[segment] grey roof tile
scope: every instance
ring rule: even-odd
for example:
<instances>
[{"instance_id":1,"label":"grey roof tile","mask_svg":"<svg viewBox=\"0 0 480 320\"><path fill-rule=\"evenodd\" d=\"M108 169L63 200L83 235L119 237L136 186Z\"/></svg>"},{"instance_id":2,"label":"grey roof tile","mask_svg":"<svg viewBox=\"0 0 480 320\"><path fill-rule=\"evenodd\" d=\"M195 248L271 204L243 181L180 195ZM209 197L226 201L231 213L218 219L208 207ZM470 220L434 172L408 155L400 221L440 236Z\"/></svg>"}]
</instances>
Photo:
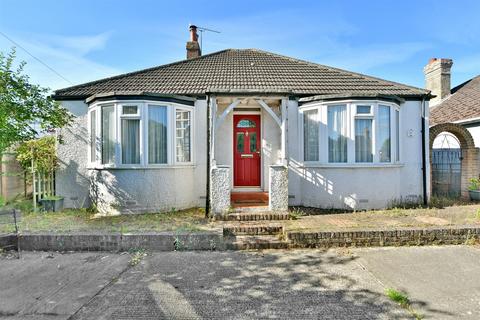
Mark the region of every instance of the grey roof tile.
<instances>
[{"instance_id":1,"label":"grey roof tile","mask_svg":"<svg viewBox=\"0 0 480 320\"><path fill-rule=\"evenodd\" d=\"M426 90L322 65L267 52L255 49L227 49L193 59L186 60L125 74L54 91L56 99L80 97L84 98L97 94L116 91L139 91L163 94L200 95L210 92L231 90L237 92L244 90L249 92L282 91L301 96L338 93L360 94L410 96L420 96L428 94Z\"/></svg>"}]
</instances>

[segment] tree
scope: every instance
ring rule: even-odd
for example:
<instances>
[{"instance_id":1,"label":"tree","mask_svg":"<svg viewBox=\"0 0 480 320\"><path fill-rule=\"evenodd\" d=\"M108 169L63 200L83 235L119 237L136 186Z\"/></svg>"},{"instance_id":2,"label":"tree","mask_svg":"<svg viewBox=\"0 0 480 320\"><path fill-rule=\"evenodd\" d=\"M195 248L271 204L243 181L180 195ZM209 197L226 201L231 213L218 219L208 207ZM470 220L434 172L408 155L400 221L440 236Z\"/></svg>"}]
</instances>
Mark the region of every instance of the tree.
<instances>
[{"instance_id":1,"label":"tree","mask_svg":"<svg viewBox=\"0 0 480 320\"><path fill-rule=\"evenodd\" d=\"M50 97L48 95L49 89L30 83L28 75L24 74L23 70L26 63L22 61L16 69L14 69L15 53L15 49L6 55L0 51L0 155L10 147L16 144L33 139L41 133L50 132L56 128L60 128L69 124L72 120L73 116L64 108Z\"/></svg>"}]
</instances>

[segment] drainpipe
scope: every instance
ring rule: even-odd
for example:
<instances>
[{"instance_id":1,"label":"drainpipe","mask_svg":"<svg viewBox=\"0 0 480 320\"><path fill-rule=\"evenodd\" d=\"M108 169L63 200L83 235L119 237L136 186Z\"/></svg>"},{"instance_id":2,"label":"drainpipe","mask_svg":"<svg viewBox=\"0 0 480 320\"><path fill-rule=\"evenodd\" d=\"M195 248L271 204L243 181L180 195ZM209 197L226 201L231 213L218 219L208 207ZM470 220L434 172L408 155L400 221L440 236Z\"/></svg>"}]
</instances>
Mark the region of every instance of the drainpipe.
<instances>
[{"instance_id":1,"label":"drainpipe","mask_svg":"<svg viewBox=\"0 0 480 320\"><path fill-rule=\"evenodd\" d=\"M428 204L427 193L427 187L426 156L426 140L425 142L426 135L425 112L426 114L425 103L425 99L423 96L422 101L422 109L421 120L422 142L422 167L423 189L423 203L425 206Z\"/></svg>"},{"instance_id":2,"label":"drainpipe","mask_svg":"<svg viewBox=\"0 0 480 320\"><path fill-rule=\"evenodd\" d=\"M206 184L206 196L205 215L207 219L209 217L210 207L210 161L211 163L210 156L211 158L210 152L211 144L210 146L211 130L210 132L211 128L210 129L211 123L211 118L210 103L211 103L210 99L210 95L207 94L207 158L206 169L207 173Z\"/></svg>"}]
</instances>

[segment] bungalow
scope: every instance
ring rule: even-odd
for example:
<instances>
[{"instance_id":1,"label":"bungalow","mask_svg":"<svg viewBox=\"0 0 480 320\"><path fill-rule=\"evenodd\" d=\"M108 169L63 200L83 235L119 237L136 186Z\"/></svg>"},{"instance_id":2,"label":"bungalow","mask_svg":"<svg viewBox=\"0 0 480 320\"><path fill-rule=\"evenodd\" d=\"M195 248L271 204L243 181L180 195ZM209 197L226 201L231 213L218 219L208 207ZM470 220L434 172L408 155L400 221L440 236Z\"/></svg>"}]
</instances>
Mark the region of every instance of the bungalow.
<instances>
[{"instance_id":1,"label":"bungalow","mask_svg":"<svg viewBox=\"0 0 480 320\"><path fill-rule=\"evenodd\" d=\"M255 49L229 49L201 56L195 25L191 26L186 60L121 75L58 90L53 97L76 116L75 124L58 132L64 142L57 147L61 164L56 175L56 191L63 196L67 207L84 207L94 205L104 214L149 212L198 206L205 206L214 213L226 212L233 205L268 204L270 210L286 210L288 205L317 207L358 209L383 208L402 201L427 201L429 194L428 114L429 91L356 73Z\"/></svg>"}]
</instances>

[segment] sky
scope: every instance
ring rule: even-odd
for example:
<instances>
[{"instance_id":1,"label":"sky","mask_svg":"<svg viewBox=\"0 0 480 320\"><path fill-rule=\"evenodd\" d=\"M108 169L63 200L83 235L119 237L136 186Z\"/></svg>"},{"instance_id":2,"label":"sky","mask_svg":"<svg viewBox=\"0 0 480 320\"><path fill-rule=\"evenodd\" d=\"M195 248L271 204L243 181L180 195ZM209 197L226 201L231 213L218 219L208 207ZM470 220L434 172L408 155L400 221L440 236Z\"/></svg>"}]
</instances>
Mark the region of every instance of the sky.
<instances>
[{"instance_id":1,"label":"sky","mask_svg":"<svg viewBox=\"0 0 480 320\"><path fill-rule=\"evenodd\" d=\"M110 76L185 59L189 24L217 30L222 33L203 33L203 54L230 48L255 48L370 75L419 87L424 87L423 68L431 57L453 59L452 87L480 74L480 1L415 0L325 1L296 1L266 0L221 1L79 0L0 0L0 31L57 72L61 77L17 47L17 58L27 62L25 70L33 82L53 90ZM7 52L15 45L0 34L0 51Z\"/></svg>"}]
</instances>

